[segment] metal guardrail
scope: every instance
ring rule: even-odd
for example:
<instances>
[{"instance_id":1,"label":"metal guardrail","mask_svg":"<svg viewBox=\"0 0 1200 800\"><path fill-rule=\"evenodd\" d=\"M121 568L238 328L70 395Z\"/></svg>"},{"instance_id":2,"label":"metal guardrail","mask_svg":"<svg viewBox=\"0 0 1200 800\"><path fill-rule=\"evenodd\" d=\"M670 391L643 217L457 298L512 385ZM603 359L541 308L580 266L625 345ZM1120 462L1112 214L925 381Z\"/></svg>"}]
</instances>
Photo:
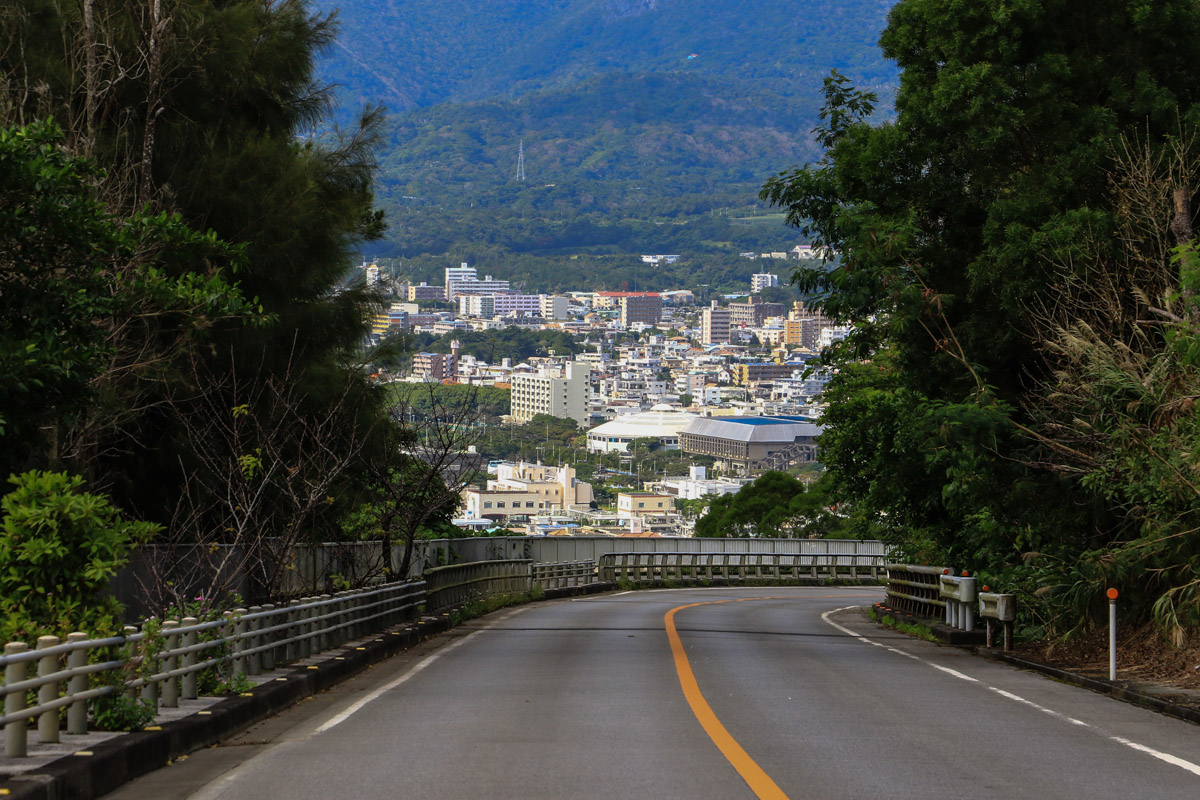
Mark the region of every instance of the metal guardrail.
<instances>
[{"instance_id":1,"label":"metal guardrail","mask_svg":"<svg viewBox=\"0 0 1200 800\"><path fill-rule=\"evenodd\" d=\"M918 565L896 564L886 564L887 580L886 601L890 607L909 614L930 619L940 619L945 613L946 602L940 596L940 578L948 568Z\"/></svg>"},{"instance_id":2,"label":"metal guardrail","mask_svg":"<svg viewBox=\"0 0 1200 800\"><path fill-rule=\"evenodd\" d=\"M302 659L368 633L410 619L425 597L425 582L411 582L303 599L284 606L254 606L228 613L221 619L205 622L190 617L162 622L161 648L149 648L145 631L117 637L90 640L85 632L70 633L64 643L54 636L40 637L33 651L23 642L7 643L0 661L5 676L0 693L5 702L0 724L5 728L5 757L21 757L27 755L27 720L37 717L39 742L58 743L60 730L59 709L67 707L67 733L87 733L88 702L110 694L139 695L155 707L176 707L180 699L196 699L198 674L210 668L224 669L230 674L258 675L284 663ZM37 690L37 703L28 706L26 693ZM35 677L27 675L30 663L37 662Z\"/></svg>"},{"instance_id":3,"label":"metal guardrail","mask_svg":"<svg viewBox=\"0 0 1200 800\"><path fill-rule=\"evenodd\" d=\"M426 610L431 613L440 613L468 602L490 596L515 595L528 593L532 587L530 559L471 562L428 569L422 574L426 584Z\"/></svg>"},{"instance_id":4,"label":"metal guardrail","mask_svg":"<svg viewBox=\"0 0 1200 800\"><path fill-rule=\"evenodd\" d=\"M879 578L884 566L882 555L842 555L763 553L706 553L686 552L646 553L630 552L602 554L599 559L599 577L606 582L625 580L634 582L697 581L742 581L750 579L776 580L847 579Z\"/></svg>"},{"instance_id":5,"label":"metal guardrail","mask_svg":"<svg viewBox=\"0 0 1200 800\"><path fill-rule=\"evenodd\" d=\"M533 584L543 589L552 589L590 585L599 582L596 562L592 560L581 561L531 565L531 573Z\"/></svg>"}]
</instances>

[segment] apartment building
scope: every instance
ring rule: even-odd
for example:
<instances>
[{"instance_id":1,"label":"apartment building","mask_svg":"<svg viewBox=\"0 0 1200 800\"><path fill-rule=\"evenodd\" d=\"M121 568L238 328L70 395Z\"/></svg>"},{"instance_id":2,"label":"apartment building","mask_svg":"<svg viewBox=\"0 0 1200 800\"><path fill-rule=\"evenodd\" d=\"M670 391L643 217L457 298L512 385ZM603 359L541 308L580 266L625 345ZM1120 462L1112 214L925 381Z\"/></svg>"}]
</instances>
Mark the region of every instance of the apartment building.
<instances>
[{"instance_id":1,"label":"apartment building","mask_svg":"<svg viewBox=\"0 0 1200 800\"><path fill-rule=\"evenodd\" d=\"M420 300L444 299L445 295L445 288L441 286L431 286L424 283L417 285L409 285L407 293L407 298L411 303Z\"/></svg>"},{"instance_id":2,"label":"apartment building","mask_svg":"<svg viewBox=\"0 0 1200 800\"><path fill-rule=\"evenodd\" d=\"M756 294L767 288L775 287L779 286L779 276L773 273L756 273L751 276L751 293Z\"/></svg>"},{"instance_id":3,"label":"apartment building","mask_svg":"<svg viewBox=\"0 0 1200 800\"><path fill-rule=\"evenodd\" d=\"M544 366L531 374L516 374L512 375L511 416L518 421L526 422L538 414L547 414L554 417L575 419L581 426L588 423L588 398L590 386L590 368L586 363L570 362L562 366Z\"/></svg>"},{"instance_id":4,"label":"apartment building","mask_svg":"<svg viewBox=\"0 0 1200 800\"><path fill-rule=\"evenodd\" d=\"M468 266L464 261L460 267L445 267L445 299L452 301L461 294L491 294L506 293L510 291L510 286L508 281L495 280L490 274L483 279L479 279L475 268Z\"/></svg>"},{"instance_id":5,"label":"apartment building","mask_svg":"<svg viewBox=\"0 0 1200 800\"><path fill-rule=\"evenodd\" d=\"M752 295L744 302L737 302L729 304L730 321L731 325L739 327L760 327L766 319L772 317L782 317L786 310L782 303L772 303L764 302L759 298Z\"/></svg>"},{"instance_id":6,"label":"apartment building","mask_svg":"<svg viewBox=\"0 0 1200 800\"><path fill-rule=\"evenodd\" d=\"M705 345L728 343L730 339L730 330L731 320L729 308L719 307L716 301L712 301L711 306L703 310L701 328L701 343Z\"/></svg>"}]
</instances>

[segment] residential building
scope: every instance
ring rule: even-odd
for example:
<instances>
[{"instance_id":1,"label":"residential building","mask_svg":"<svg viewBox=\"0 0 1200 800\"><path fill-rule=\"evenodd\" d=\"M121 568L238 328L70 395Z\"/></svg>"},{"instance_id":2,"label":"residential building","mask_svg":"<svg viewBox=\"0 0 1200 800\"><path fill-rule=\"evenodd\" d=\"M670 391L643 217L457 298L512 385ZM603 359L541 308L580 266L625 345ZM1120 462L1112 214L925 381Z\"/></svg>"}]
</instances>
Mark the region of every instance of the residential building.
<instances>
[{"instance_id":1,"label":"residential building","mask_svg":"<svg viewBox=\"0 0 1200 800\"><path fill-rule=\"evenodd\" d=\"M640 492L618 492L617 512L619 516L664 516L674 513L674 497L669 495Z\"/></svg>"},{"instance_id":2,"label":"residential building","mask_svg":"<svg viewBox=\"0 0 1200 800\"><path fill-rule=\"evenodd\" d=\"M457 361L459 346L459 342L456 340L451 343L452 352L448 354L436 353L419 353L413 356L413 362L412 373L417 376L440 381L454 378L457 371Z\"/></svg>"},{"instance_id":3,"label":"residential building","mask_svg":"<svg viewBox=\"0 0 1200 800\"><path fill-rule=\"evenodd\" d=\"M702 311L701 338L701 343L707 345L730 342L730 324L731 320L729 308L718 307L717 301L712 301L711 306Z\"/></svg>"},{"instance_id":4,"label":"residential building","mask_svg":"<svg viewBox=\"0 0 1200 800\"><path fill-rule=\"evenodd\" d=\"M658 324L662 318L662 297L656 293L624 293L619 299L620 323L623 327L628 328L637 323L653 326Z\"/></svg>"},{"instance_id":5,"label":"residential building","mask_svg":"<svg viewBox=\"0 0 1200 800\"><path fill-rule=\"evenodd\" d=\"M731 370L734 382L740 386L745 386L762 381L767 381L782 378L791 378L794 371L803 370L803 364L797 363L781 363L772 362L763 362L741 363L732 365Z\"/></svg>"},{"instance_id":6,"label":"residential building","mask_svg":"<svg viewBox=\"0 0 1200 800\"><path fill-rule=\"evenodd\" d=\"M538 414L547 414L554 417L575 419L581 426L588 423L588 398L590 386L590 369L587 364L579 362L568 362L564 367L544 366L532 374L513 374L512 379L511 416L517 421L526 422Z\"/></svg>"},{"instance_id":7,"label":"residential building","mask_svg":"<svg viewBox=\"0 0 1200 800\"><path fill-rule=\"evenodd\" d=\"M566 296L548 295L539 295L539 308L540 316L547 320L563 320L569 318L569 300Z\"/></svg>"},{"instance_id":8,"label":"residential building","mask_svg":"<svg viewBox=\"0 0 1200 800\"><path fill-rule=\"evenodd\" d=\"M577 480L572 466L547 466L522 462L514 464L505 462L497 466L497 478L488 480L485 489L468 488L461 494L463 509L467 518L506 520L513 517L525 518L543 515L549 510L568 511L589 509L594 498L591 484Z\"/></svg>"},{"instance_id":9,"label":"residential building","mask_svg":"<svg viewBox=\"0 0 1200 800\"><path fill-rule=\"evenodd\" d=\"M445 298L445 289L441 286L430 286L423 282L418 285L411 285L408 287L407 298L410 301L427 300L440 300Z\"/></svg>"},{"instance_id":10,"label":"residential building","mask_svg":"<svg viewBox=\"0 0 1200 800\"><path fill-rule=\"evenodd\" d=\"M782 317L785 312L784 304L763 302L761 298L751 295L746 302L735 302L729 304L730 322L732 326L743 327L760 327L766 319L772 317Z\"/></svg>"},{"instance_id":11,"label":"residential building","mask_svg":"<svg viewBox=\"0 0 1200 800\"><path fill-rule=\"evenodd\" d=\"M496 295L460 295L457 297L459 308L459 315L465 317L490 318L496 316Z\"/></svg>"},{"instance_id":12,"label":"residential building","mask_svg":"<svg viewBox=\"0 0 1200 800\"><path fill-rule=\"evenodd\" d=\"M464 261L460 267L445 267L445 299L452 301L461 294L492 294L505 293L510 291L509 281L496 280L489 274L482 280L478 278L476 268L469 267Z\"/></svg>"},{"instance_id":13,"label":"residential building","mask_svg":"<svg viewBox=\"0 0 1200 800\"><path fill-rule=\"evenodd\" d=\"M767 288L775 287L779 286L779 276L773 273L756 273L751 276L751 293L756 294Z\"/></svg>"}]
</instances>

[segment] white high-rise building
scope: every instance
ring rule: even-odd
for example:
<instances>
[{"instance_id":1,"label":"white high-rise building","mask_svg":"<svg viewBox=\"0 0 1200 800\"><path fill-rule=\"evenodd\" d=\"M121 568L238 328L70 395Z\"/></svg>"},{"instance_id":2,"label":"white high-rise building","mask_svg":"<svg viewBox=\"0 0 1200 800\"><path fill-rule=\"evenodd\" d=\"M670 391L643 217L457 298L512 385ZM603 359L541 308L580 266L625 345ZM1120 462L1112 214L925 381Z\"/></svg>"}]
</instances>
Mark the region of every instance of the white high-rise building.
<instances>
[{"instance_id":1,"label":"white high-rise building","mask_svg":"<svg viewBox=\"0 0 1200 800\"><path fill-rule=\"evenodd\" d=\"M756 273L751 276L751 293L758 293L767 288L779 286L779 276L772 273Z\"/></svg>"},{"instance_id":2,"label":"white high-rise building","mask_svg":"<svg viewBox=\"0 0 1200 800\"><path fill-rule=\"evenodd\" d=\"M588 363L570 362L563 367L543 367L535 374L513 374L511 385L511 416L518 421L526 422L538 414L546 414L554 417L575 419L581 426L588 423L588 398L590 386L590 369Z\"/></svg>"},{"instance_id":3,"label":"white high-rise building","mask_svg":"<svg viewBox=\"0 0 1200 800\"><path fill-rule=\"evenodd\" d=\"M476 268L468 266L464 261L460 267L445 267L445 299L451 301L463 294L488 294L510 292L510 285L508 281L495 280L491 275L487 275L483 280L479 280Z\"/></svg>"}]
</instances>

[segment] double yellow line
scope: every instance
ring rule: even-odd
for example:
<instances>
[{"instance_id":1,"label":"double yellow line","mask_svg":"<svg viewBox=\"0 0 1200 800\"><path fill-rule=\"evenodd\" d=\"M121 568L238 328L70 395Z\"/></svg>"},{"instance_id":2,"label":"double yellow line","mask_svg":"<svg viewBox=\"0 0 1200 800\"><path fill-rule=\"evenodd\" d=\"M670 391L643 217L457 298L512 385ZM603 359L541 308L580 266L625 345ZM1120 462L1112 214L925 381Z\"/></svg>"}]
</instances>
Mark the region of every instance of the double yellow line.
<instances>
[{"instance_id":1,"label":"double yellow line","mask_svg":"<svg viewBox=\"0 0 1200 800\"><path fill-rule=\"evenodd\" d=\"M671 609L663 618L683 693L695 716L709 737L758 798L765 800L788 800L787 796L778 786L738 743L720 721L703 696L675 626L674 618L677 612L699 606L756 600L796 599L776 597L757 597L703 602L684 605Z\"/></svg>"}]
</instances>

